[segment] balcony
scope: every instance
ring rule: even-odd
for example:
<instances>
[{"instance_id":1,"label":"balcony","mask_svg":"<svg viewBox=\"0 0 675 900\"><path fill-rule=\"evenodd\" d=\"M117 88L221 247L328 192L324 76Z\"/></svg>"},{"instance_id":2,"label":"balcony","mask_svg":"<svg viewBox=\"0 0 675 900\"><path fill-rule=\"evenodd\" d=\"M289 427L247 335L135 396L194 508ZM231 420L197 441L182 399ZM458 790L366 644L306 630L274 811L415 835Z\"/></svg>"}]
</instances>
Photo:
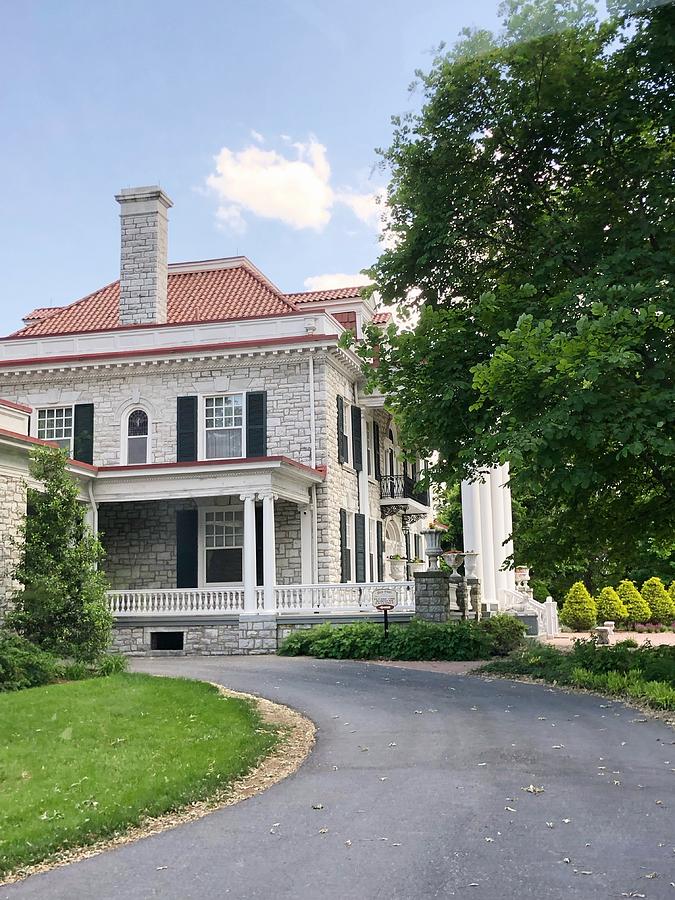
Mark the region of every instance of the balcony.
<instances>
[{"instance_id":1,"label":"balcony","mask_svg":"<svg viewBox=\"0 0 675 900\"><path fill-rule=\"evenodd\" d=\"M380 482L380 490L381 506L390 513L396 512L407 513L419 513L426 514L429 506L429 499L428 492L417 488L414 480L406 475L383 475Z\"/></svg>"}]
</instances>

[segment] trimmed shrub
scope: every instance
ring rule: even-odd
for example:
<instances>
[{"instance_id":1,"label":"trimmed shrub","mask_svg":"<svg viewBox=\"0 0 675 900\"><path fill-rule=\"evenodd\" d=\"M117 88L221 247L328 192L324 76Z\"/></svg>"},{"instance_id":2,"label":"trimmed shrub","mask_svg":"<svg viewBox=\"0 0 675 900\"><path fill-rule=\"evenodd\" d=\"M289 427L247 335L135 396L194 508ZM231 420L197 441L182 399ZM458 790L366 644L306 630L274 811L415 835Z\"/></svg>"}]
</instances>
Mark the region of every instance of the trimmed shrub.
<instances>
[{"instance_id":1,"label":"trimmed shrub","mask_svg":"<svg viewBox=\"0 0 675 900\"><path fill-rule=\"evenodd\" d=\"M288 656L310 655L322 658L348 659L441 660L461 661L482 659L495 655L503 655L522 645L526 626L516 618L503 615L477 623L472 621L456 621L437 623L414 619L407 625L392 625L385 640L382 624L370 622L359 622L341 626L326 624L292 633L283 641L277 653Z\"/></svg>"},{"instance_id":2,"label":"trimmed shrub","mask_svg":"<svg viewBox=\"0 0 675 900\"><path fill-rule=\"evenodd\" d=\"M0 692L7 691L13 691L47 684L59 678L59 671L58 662L56 658L21 636L10 633L0 635Z\"/></svg>"},{"instance_id":3,"label":"trimmed shrub","mask_svg":"<svg viewBox=\"0 0 675 900\"><path fill-rule=\"evenodd\" d=\"M628 611L625 605L614 588L610 587L605 587L600 592L596 599L597 615L597 621L601 624L606 621L612 621L619 623L626 621L628 617Z\"/></svg>"},{"instance_id":4,"label":"trimmed shrub","mask_svg":"<svg viewBox=\"0 0 675 900\"><path fill-rule=\"evenodd\" d=\"M656 577L652 577L643 584L641 592L644 601L649 607L651 611L651 620L657 623L666 623L670 624L675 618L675 610L673 607L673 603L660 578Z\"/></svg>"},{"instance_id":5,"label":"trimmed shrub","mask_svg":"<svg viewBox=\"0 0 675 900\"><path fill-rule=\"evenodd\" d=\"M629 580L622 580L618 587L617 592L627 609L628 614L627 621L632 624L639 623L644 623L650 620L651 616L651 611L649 606L633 582Z\"/></svg>"},{"instance_id":6,"label":"trimmed shrub","mask_svg":"<svg viewBox=\"0 0 675 900\"><path fill-rule=\"evenodd\" d=\"M675 579L670 585L668 589L668 593L673 603L674 609L675 607Z\"/></svg>"},{"instance_id":7,"label":"trimmed shrub","mask_svg":"<svg viewBox=\"0 0 675 900\"><path fill-rule=\"evenodd\" d=\"M572 585L565 598L560 615L560 623L577 631L589 630L594 627L597 621L597 611L596 604L583 583L579 581Z\"/></svg>"}]
</instances>

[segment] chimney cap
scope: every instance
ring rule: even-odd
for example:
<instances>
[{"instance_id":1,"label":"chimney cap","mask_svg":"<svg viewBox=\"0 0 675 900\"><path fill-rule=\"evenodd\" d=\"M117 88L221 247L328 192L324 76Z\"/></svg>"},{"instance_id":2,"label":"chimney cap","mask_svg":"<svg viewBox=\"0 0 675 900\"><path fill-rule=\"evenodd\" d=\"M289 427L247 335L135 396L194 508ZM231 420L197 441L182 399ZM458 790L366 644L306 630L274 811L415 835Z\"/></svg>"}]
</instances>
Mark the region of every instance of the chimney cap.
<instances>
[{"instance_id":1,"label":"chimney cap","mask_svg":"<svg viewBox=\"0 0 675 900\"><path fill-rule=\"evenodd\" d=\"M122 205L129 203L145 202L152 201L159 201L167 209L173 206L173 203L166 193L157 185L143 186L122 188L119 193L115 195L115 199Z\"/></svg>"}]
</instances>

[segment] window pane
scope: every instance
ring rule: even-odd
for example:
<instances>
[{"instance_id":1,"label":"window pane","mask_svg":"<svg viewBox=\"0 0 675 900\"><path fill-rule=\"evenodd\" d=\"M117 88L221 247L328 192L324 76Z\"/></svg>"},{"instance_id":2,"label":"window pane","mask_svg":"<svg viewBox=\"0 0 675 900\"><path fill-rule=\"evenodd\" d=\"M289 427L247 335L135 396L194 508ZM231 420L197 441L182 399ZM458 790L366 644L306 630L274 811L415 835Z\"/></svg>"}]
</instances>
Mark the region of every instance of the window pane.
<instances>
[{"instance_id":1,"label":"window pane","mask_svg":"<svg viewBox=\"0 0 675 900\"><path fill-rule=\"evenodd\" d=\"M236 549L220 549L206 550L206 583L235 582L241 582L243 569L242 562L243 553L240 547Z\"/></svg>"},{"instance_id":2,"label":"window pane","mask_svg":"<svg viewBox=\"0 0 675 900\"><path fill-rule=\"evenodd\" d=\"M232 429L207 430L206 435L206 457L212 459L238 457L242 456L242 431L240 428Z\"/></svg>"},{"instance_id":3,"label":"window pane","mask_svg":"<svg viewBox=\"0 0 675 900\"><path fill-rule=\"evenodd\" d=\"M72 435L72 406L63 408L38 409L37 428L37 435L40 439L55 441L61 446L70 449L70 439Z\"/></svg>"},{"instance_id":4,"label":"window pane","mask_svg":"<svg viewBox=\"0 0 675 900\"><path fill-rule=\"evenodd\" d=\"M128 437L147 436L148 432L148 418L147 413L143 410L139 409L131 412L128 418Z\"/></svg>"},{"instance_id":5,"label":"window pane","mask_svg":"<svg viewBox=\"0 0 675 900\"><path fill-rule=\"evenodd\" d=\"M128 441L127 460L128 464L143 464L147 462L147 437L130 437Z\"/></svg>"}]
</instances>

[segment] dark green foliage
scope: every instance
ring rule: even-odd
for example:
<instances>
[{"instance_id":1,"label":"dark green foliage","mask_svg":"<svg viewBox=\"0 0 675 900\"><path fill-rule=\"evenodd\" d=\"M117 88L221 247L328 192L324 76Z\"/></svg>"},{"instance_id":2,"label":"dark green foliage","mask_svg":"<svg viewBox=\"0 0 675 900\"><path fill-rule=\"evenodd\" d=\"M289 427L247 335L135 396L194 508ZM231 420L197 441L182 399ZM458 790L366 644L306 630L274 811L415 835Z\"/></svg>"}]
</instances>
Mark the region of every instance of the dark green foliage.
<instances>
[{"instance_id":1,"label":"dark green foliage","mask_svg":"<svg viewBox=\"0 0 675 900\"><path fill-rule=\"evenodd\" d=\"M367 365L377 352L380 367L368 370L398 422L403 445L424 456L439 452L433 474L436 483L454 485L478 467L510 460L514 495L526 512L515 524L515 547L556 597L581 577L592 591L624 577L675 577L675 399L674 382L675 289L672 278L675 238L672 222L674 151L672 137L675 82L675 3L612 4L610 17L600 23L593 3L511 0L503 5L503 32L466 32L457 45L437 58L428 74L420 74L421 109L396 120L392 146L382 154L389 174L387 246L371 270L373 291L411 317L407 328L370 329L362 354Z\"/></svg>"},{"instance_id":2,"label":"dark green foliage","mask_svg":"<svg viewBox=\"0 0 675 900\"><path fill-rule=\"evenodd\" d=\"M643 700L654 708L675 709L675 646L651 647L648 643L639 647L633 640L627 640L610 647L598 645L595 641L576 641L570 653L546 645L530 646L504 659L494 661L486 665L482 671L503 674L525 675L564 685L568 684Z\"/></svg>"},{"instance_id":3,"label":"dark green foliage","mask_svg":"<svg viewBox=\"0 0 675 900\"><path fill-rule=\"evenodd\" d=\"M13 691L47 684L55 680L59 673L58 660L54 657L21 636L9 633L5 633L0 636L0 692L7 691Z\"/></svg>"},{"instance_id":4,"label":"dark green foliage","mask_svg":"<svg viewBox=\"0 0 675 900\"><path fill-rule=\"evenodd\" d=\"M12 597L14 609L6 618L6 624L42 648L59 656L92 662L105 651L110 643L112 619L107 608L105 593L108 583L100 568L104 549L85 524L85 509L78 499L78 488L66 469L66 452L57 449L39 448L33 451L30 470L32 477L44 485L44 490L28 489L28 513L21 530L21 557L14 577L25 587Z\"/></svg>"},{"instance_id":5,"label":"dark green foliage","mask_svg":"<svg viewBox=\"0 0 675 900\"><path fill-rule=\"evenodd\" d=\"M507 653L518 647L523 641L525 626L517 619L507 616L498 616L480 623L469 621L456 621L436 624L414 618L408 625L392 625L385 641L383 625L371 622L362 622L339 626L327 624L295 632L285 639L278 652L287 656L310 655L322 658L353 659L428 660L474 660Z\"/></svg>"}]
</instances>

